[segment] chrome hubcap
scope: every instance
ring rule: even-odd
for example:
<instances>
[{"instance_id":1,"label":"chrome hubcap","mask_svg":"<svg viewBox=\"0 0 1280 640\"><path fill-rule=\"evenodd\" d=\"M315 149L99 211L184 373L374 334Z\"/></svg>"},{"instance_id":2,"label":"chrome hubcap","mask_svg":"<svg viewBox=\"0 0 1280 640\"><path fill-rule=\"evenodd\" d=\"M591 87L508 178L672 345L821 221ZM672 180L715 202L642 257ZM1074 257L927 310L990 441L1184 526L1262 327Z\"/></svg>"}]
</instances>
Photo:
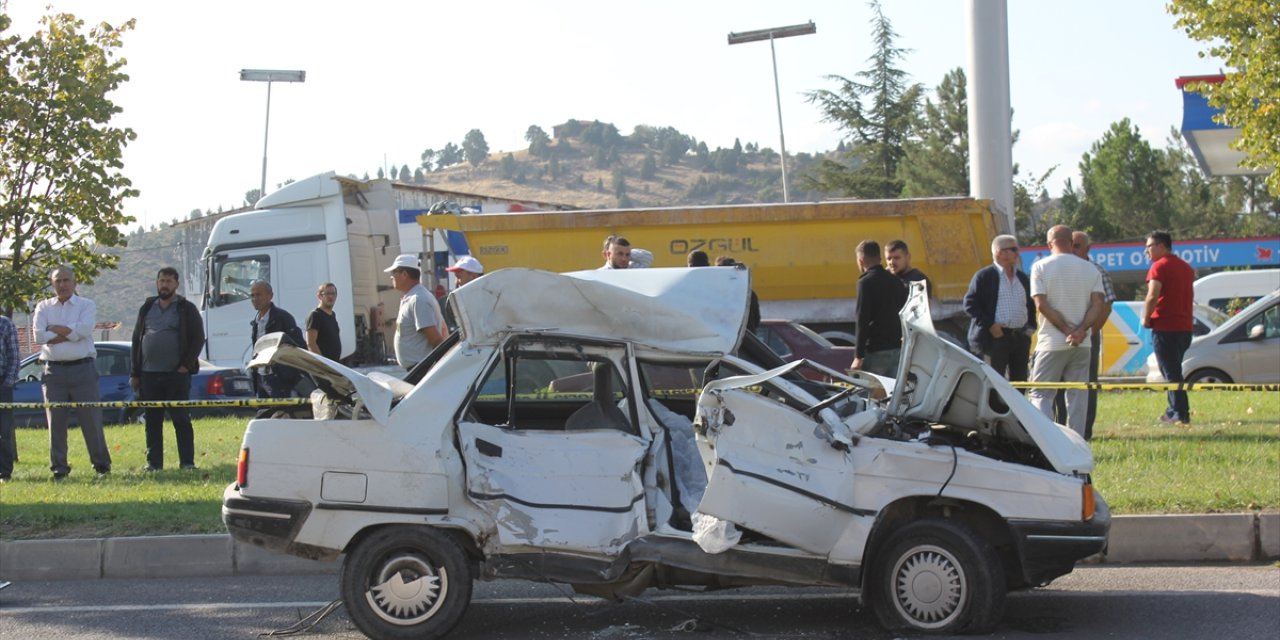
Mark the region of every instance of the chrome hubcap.
<instances>
[{"instance_id":1,"label":"chrome hubcap","mask_svg":"<svg viewBox=\"0 0 1280 640\"><path fill-rule=\"evenodd\" d=\"M921 629L934 629L946 626L959 615L968 597L967 581L963 570L956 558L946 550L934 545L922 545L912 549L899 560L893 570L894 603L899 613Z\"/></svg>"},{"instance_id":2,"label":"chrome hubcap","mask_svg":"<svg viewBox=\"0 0 1280 640\"><path fill-rule=\"evenodd\" d=\"M405 554L392 557L382 565L381 570L372 578L370 587L366 592L366 599L372 610L382 619L393 624L407 626L415 625L432 617L444 603L448 589L448 576L445 568L433 566L423 558L416 555Z\"/></svg>"}]
</instances>

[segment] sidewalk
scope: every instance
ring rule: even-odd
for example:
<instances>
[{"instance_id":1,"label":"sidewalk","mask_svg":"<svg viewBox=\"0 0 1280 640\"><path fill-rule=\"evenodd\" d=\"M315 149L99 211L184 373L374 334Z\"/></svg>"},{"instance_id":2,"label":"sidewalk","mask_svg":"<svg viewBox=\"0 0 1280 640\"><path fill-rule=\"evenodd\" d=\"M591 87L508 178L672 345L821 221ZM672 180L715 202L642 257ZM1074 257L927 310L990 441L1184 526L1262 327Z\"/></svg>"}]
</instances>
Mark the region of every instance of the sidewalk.
<instances>
[{"instance_id":1,"label":"sidewalk","mask_svg":"<svg viewBox=\"0 0 1280 640\"><path fill-rule=\"evenodd\" d=\"M334 573L340 568L340 562L317 562L273 553L234 541L228 534L90 539L60 539L0 542L0 580L79 580L105 578L213 577L217 576ZM1255 562L1280 558L1280 513L1245 514L1114 516L1107 553L1085 560L1092 563L1177 562Z\"/></svg>"}]
</instances>

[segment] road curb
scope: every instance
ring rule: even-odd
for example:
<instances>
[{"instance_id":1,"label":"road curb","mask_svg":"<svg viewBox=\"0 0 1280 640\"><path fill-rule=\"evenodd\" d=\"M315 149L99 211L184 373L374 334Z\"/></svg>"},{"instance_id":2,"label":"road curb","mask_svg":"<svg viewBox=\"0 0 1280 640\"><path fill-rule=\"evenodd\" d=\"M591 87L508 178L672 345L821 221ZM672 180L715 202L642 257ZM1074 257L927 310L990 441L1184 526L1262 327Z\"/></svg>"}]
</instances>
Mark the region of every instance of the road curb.
<instances>
[{"instance_id":1,"label":"road curb","mask_svg":"<svg viewBox=\"0 0 1280 640\"><path fill-rule=\"evenodd\" d=\"M211 535L0 541L0 580L78 580L104 578L207 577L249 575L295 575L337 573L341 561L319 562L269 552L234 540L228 535ZM1280 559L1280 513L1243 514L1141 515L1113 517L1108 551L1084 561L1089 563L1120 564L1142 562L1248 562Z\"/></svg>"}]
</instances>

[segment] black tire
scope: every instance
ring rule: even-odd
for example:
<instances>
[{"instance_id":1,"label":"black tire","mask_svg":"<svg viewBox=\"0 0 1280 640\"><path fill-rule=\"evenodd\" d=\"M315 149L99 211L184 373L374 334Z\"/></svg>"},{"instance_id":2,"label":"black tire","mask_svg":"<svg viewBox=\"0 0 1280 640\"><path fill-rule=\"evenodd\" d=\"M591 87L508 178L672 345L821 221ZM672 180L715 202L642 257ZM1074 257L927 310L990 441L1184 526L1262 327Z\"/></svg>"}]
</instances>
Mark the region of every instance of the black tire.
<instances>
[{"instance_id":1,"label":"black tire","mask_svg":"<svg viewBox=\"0 0 1280 640\"><path fill-rule=\"evenodd\" d=\"M1234 383L1232 379L1226 372L1213 368L1206 368L1196 370L1184 378L1186 383L1224 383L1229 384Z\"/></svg>"},{"instance_id":2,"label":"black tire","mask_svg":"<svg viewBox=\"0 0 1280 640\"><path fill-rule=\"evenodd\" d=\"M1007 587L1001 562L993 547L965 524L951 520L929 519L910 524L891 534L888 544L873 562L873 570L866 585L871 607L882 626L890 630L904 629L925 633L988 633L1001 620Z\"/></svg>"},{"instance_id":3,"label":"black tire","mask_svg":"<svg viewBox=\"0 0 1280 640\"><path fill-rule=\"evenodd\" d=\"M342 599L352 620L360 631L373 640L399 640L441 638L454 627L468 607L472 591L472 569L462 548L447 534L433 528L416 526L397 526L381 529L362 540L349 550L342 569L341 586Z\"/></svg>"}]
</instances>

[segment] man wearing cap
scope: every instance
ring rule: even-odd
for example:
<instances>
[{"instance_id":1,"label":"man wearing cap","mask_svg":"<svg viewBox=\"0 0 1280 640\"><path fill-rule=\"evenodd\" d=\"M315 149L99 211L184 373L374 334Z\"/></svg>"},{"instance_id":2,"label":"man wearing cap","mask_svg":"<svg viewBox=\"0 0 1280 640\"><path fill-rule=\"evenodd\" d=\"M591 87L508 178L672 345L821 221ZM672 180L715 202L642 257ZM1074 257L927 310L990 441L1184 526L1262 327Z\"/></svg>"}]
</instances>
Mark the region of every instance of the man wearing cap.
<instances>
[{"instance_id":1,"label":"man wearing cap","mask_svg":"<svg viewBox=\"0 0 1280 640\"><path fill-rule=\"evenodd\" d=\"M63 264L50 273L51 284L55 295L38 303L32 321L35 340L41 344L40 357L45 367L41 380L45 402L100 402L100 391L95 363L96 351L92 334L96 321L96 306L94 302L75 293L76 279L72 268ZM100 476L110 473L112 461L102 426L102 409L95 407L82 407L75 409L92 465ZM46 408L49 432L51 470L56 481L65 478L71 471L67 458L67 431L70 408Z\"/></svg>"},{"instance_id":2,"label":"man wearing cap","mask_svg":"<svg viewBox=\"0 0 1280 640\"><path fill-rule=\"evenodd\" d=\"M452 267L448 267L446 270L454 274L457 281L458 288L481 276L484 272L484 268L479 260L470 255L460 256Z\"/></svg>"},{"instance_id":3,"label":"man wearing cap","mask_svg":"<svg viewBox=\"0 0 1280 640\"><path fill-rule=\"evenodd\" d=\"M426 358L430 351L446 337L445 321L436 298L421 283L421 273L417 256L413 254L400 254L385 272L389 273L394 287L403 294L397 318L394 348L398 364L407 370L412 369L417 363Z\"/></svg>"}]
</instances>

